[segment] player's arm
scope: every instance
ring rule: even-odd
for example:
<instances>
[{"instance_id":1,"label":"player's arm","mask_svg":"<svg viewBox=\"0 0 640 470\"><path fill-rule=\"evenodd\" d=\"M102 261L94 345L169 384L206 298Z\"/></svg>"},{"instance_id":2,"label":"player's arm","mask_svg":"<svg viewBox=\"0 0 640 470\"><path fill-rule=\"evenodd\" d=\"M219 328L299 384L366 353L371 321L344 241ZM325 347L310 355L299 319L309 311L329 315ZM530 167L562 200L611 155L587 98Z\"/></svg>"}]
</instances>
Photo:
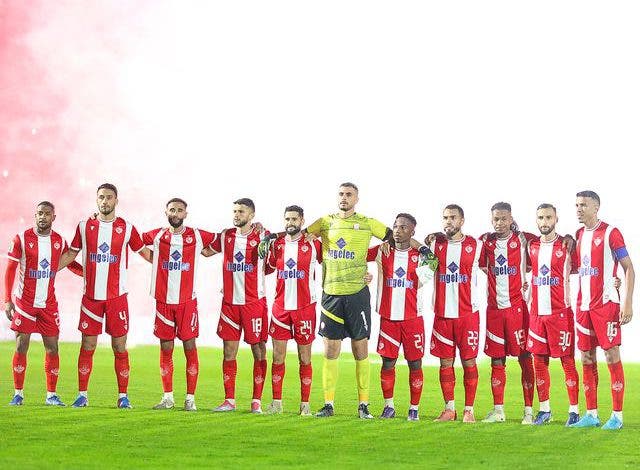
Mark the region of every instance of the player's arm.
<instances>
[{"instance_id":1,"label":"player's arm","mask_svg":"<svg viewBox=\"0 0 640 470\"><path fill-rule=\"evenodd\" d=\"M631 259L628 255L618 260L623 269L625 274L625 301L621 304L620 319L621 324L625 324L630 322L633 316L632 303L635 279L635 272Z\"/></svg>"},{"instance_id":2,"label":"player's arm","mask_svg":"<svg viewBox=\"0 0 640 470\"><path fill-rule=\"evenodd\" d=\"M222 251L222 241L224 237L226 230L224 230L220 233L217 233L211 243L210 243L202 249L201 254L206 257L210 257Z\"/></svg>"},{"instance_id":3,"label":"player's arm","mask_svg":"<svg viewBox=\"0 0 640 470\"><path fill-rule=\"evenodd\" d=\"M82 277L84 273L83 268L81 264L74 260L67 267L72 273L78 276Z\"/></svg>"},{"instance_id":4,"label":"player's arm","mask_svg":"<svg viewBox=\"0 0 640 470\"><path fill-rule=\"evenodd\" d=\"M149 247L144 246L141 250L138 251L138 254L144 259L150 263L153 263L153 251L148 248Z\"/></svg>"},{"instance_id":5,"label":"player's arm","mask_svg":"<svg viewBox=\"0 0 640 470\"><path fill-rule=\"evenodd\" d=\"M15 311L15 307L12 301L11 295L19 262L13 259L9 259L5 271L5 296L4 300L5 304L5 313L9 321L13 320L13 315Z\"/></svg>"},{"instance_id":6,"label":"player's arm","mask_svg":"<svg viewBox=\"0 0 640 470\"><path fill-rule=\"evenodd\" d=\"M58 266L58 272L65 268L73 262L74 262L80 250L70 247L67 251L62 254Z\"/></svg>"}]
</instances>

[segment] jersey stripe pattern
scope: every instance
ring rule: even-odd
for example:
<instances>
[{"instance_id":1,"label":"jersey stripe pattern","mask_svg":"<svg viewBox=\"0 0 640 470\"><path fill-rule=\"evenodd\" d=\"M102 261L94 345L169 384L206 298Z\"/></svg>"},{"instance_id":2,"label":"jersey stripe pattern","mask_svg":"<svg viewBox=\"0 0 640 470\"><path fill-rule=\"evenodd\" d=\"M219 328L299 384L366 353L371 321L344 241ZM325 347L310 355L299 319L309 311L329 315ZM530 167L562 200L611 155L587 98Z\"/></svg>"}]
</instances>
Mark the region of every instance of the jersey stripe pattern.
<instances>
[{"instance_id":1,"label":"jersey stripe pattern","mask_svg":"<svg viewBox=\"0 0 640 470\"><path fill-rule=\"evenodd\" d=\"M223 253L223 301L228 304L237 305L248 305L265 297L265 284L264 261L258 258L258 246L262 238L270 233L266 231L259 231L253 230L244 236L236 227L223 231L214 241L211 246L215 251Z\"/></svg>"},{"instance_id":2,"label":"jersey stripe pattern","mask_svg":"<svg viewBox=\"0 0 640 470\"><path fill-rule=\"evenodd\" d=\"M478 311L478 305L479 295L477 281L481 243L471 236L465 236L459 240L449 240L443 237L439 237L432 243L431 248L439 262L438 269L434 277L435 289L434 287L433 305L435 315L446 318L458 318L473 314Z\"/></svg>"},{"instance_id":3,"label":"jersey stripe pattern","mask_svg":"<svg viewBox=\"0 0 640 470\"><path fill-rule=\"evenodd\" d=\"M487 306L493 309L503 309L521 305L523 300L522 288L526 271L527 258L526 254L527 242L526 236L523 232L514 233L504 238L498 238L494 233L481 236L482 244L482 249L479 262L480 267L487 269L487 287L488 291Z\"/></svg>"},{"instance_id":4,"label":"jersey stripe pattern","mask_svg":"<svg viewBox=\"0 0 640 470\"><path fill-rule=\"evenodd\" d=\"M622 234L618 229L600 220L592 230L582 226L576 233L577 247L576 253L579 263L578 271L579 279L578 308L582 311L586 311L599 308L609 302L620 303L619 295L614 283L618 265L618 260L615 253L626 253L625 244Z\"/></svg>"},{"instance_id":5,"label":"jersey stripe pattern","mask_svg":"<svg viewBox=\"0 0 640 470\"><path fill-rule=\"evenodd\" d=\"M83 252L82 256L84 272L84 294L89 298L95 300L107 300L121 296L127 292L128 247L137 252L141 251L144 247L141 237L133 225L122 218L118 217L109 223L95 219L79 222L70 248Z\"/></svg>"},{"instance_id":6,"label":"jersey stripe pattern","mask_svg":"<svg viewBox=\"0 0 640 470\"><path fill-rule=\"evenodd\" d=\"M569 276L571 271L572 257L563 246L563 240L557 236L553 241L545 242L538 237L529 243L528 252L531 262L532 273L531 286L531 295L529 306L530 314L542 316L555 315L565 312L570 305L569 282Z\"/></svg>"},{"instance_id":7,"label":"jersey stripe pattern","mask_svg":"<svg viewBox=\"0 0 640 470\"><path fill-rule=\"evenodd\" d=\"M321 245L319 241L310 242L300 239L293 241L288 240L284 237L280 237L272 245L269 251L267 261L270 270L274 269L276 273L276 288L274 304L284 310L298 310L316 302L315 274L316 268L321 261Z\"/></svg>"},{"instance_id":8,"label":"jersey stripe pattern","mask_svg":"<svg viewBox=\"0 0 640 470\"><path fill-rule=\"evenodd\" d=\"M150 290L150 295L160 302L167 304L180 304L196 298L194 284L197 273L198 263L202 249L212 243L215 237L213 233L185 226L181 233L173 233L167 228L160 228L143 234L142 238L145 245L152 245L154 254Z\"/></svg>"},{"instance_id":9,"label":"jersey stripe pattern","mask_svg":"<svg viewBox=\"0 0 640 470\"><path fill-rule=\"evenodd\" d=\"M415 318L421 315L423 305L421 284L417 272L420 253L414 248L403 250L391 248L388 257L380 249L380 245L369 249L368 261L376 261L378 275L377 302L377 310L381 317L392 320L406 320Z\"/></svg>"},{"instance_id":10,"label":"jersey stripe pattern","mask_svg":"<svg viewBox=\"0 0 640 470\"><path fill-rule=\"evenodd\" d=\"M38 235L35 229L29 229L14 237L8 253L8 258L18 262L19 264L18 282L15 289L15 294L23 303L35 308L53 307L57 304L54 287L54 279L57 272L61 254L67 250L67 245L63 238L58 233L51 231L49 235L45 236Z\"/></svg>"}]
</instances>

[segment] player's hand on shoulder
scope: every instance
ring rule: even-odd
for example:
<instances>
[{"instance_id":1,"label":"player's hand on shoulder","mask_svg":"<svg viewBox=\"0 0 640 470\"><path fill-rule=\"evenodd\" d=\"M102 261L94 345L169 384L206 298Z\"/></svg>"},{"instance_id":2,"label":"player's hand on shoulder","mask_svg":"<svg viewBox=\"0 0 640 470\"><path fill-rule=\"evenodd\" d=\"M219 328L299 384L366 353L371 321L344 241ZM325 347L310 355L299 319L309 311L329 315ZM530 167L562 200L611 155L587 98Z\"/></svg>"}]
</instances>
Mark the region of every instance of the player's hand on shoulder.
<instances>
[{"instance_id":1,"label":"player's hand on shoulder","mask_svg":"<svg viewBox=\"0 0 640 470\"><path fill-rule=\"evenodd\" d=\"M389 256L391 247L390 243L385 241L386 242L381 243L379 249L385 256Z\"/></svg>"},{"instance_id":2,"label":"player's hand on shoulder","mask_svg":"<svg viewBox=\"0 0 640 470\"><path fill-rule=\"evenodd\" d=\"M311 243L312 243L317 240L318 240L318 237L315 235L307 231L305 231L304 234L304 241Z\"/></svg>"},{"instance_id":3,"label":"player's hand on shoulder","mask_svg":"<svg viewBox=\"0 0 640 470\"><path fill-rule=\"evenodd\" d=\"M562 246L569 252L573 252L574 248L575 250L576 243L575 239L569 234L566 234L563 238Z\"/></svg>"},{"instance_id":4,"label":"player's hand on shoulder","mask_svg":"<svg viewBox=\"0 0 640 470\"><path fill-rule=\"evenodd\" d=\"M12 301L8 300L10 301L5 302L5 314L10 322L13 318L13 314L15 313L15 307Z\"/></svg>"},{"instance_id":5,"label":"player's hand on shoulder","mask_svg":"<svg viewBox=\"0 0 640 470\"><path fill-rule=\"evenodd\" d=\"M264 237L263 237L258 246L258 256L260 259L264 259L266 257L272 240L270 236L266 236Z\"/></svg>"},{"instance_id":6,"label":"player's hand on shoulder","mask_svg":"<svg viewBox=\"0 0 640 470\"><path fill-rule=\"evenodd\" d=\"M419 266L428 266L433 272L437 271L438 266L439 262L437 258L431 250L426 246L422 246L420 250Z\"/></svg>"}]
</instances>

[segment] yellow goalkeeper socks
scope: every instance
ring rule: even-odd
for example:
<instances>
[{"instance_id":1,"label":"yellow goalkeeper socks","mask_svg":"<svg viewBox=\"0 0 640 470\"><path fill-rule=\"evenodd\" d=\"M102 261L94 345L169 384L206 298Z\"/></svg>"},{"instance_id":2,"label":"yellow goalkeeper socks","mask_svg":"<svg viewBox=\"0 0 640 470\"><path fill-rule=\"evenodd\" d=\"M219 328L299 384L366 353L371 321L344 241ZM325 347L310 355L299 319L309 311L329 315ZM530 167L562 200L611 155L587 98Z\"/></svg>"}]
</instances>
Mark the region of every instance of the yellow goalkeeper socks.
<instances>
[{"instance_id":1,"label":"yellow goalkeeper socks","mask_svg":"<svg viewBox=\"0 0 640 470\"><path fill-rule=\"evenodd\" d=\"M338 377L338 359L329 359L325 357L323 365L323 387L324 393L325 403L332 403L334 402L336 386Z\"/></svg>"},{"instance_id":2,"label":"yellow goalkeeper socks","mask_svg":"<svg viewBox=\"0 0 640 470\"><path fill-rule=\"evenodd\" d=\"M369 403L370 370L370 365L368 357L362 360L356 361L356 376L358 391L358 398L361 403Z\"/></svg>"}]
</instances>

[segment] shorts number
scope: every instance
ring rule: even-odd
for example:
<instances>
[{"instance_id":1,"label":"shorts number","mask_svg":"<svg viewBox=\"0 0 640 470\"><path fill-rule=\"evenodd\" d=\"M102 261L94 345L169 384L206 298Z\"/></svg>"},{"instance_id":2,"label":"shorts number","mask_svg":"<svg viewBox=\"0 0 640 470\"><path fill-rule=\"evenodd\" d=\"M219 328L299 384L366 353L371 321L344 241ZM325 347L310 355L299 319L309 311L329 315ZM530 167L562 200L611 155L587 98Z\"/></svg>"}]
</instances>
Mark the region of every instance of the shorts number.
<instances>
[{"instance_id":1,"label":"shorts number","mask_svg":"<svg viewBox=\"0 0 640 470\"><path fill-rule=\"evenodd\" d=\"M567 331L560 331L560 337L559 346L563 348L563 350L567 348L571 345L571 332Z\"/></svg>"},{"instance_id":2,"label":"shorts number","mask_svg":"<svg viewBox=\"0 0 640 470\"><path fill-rule=\"evenodd\" d=\"M414 340L414 345L416 349L422 352L424 352L424 345L423 347L424 340L423 335L419 334L414 334L415 342Z\"/></svg>"},{"instance_id":3,"label":"shorts number","mask_svg":"<svg viewBox=\"0 0 640 470\"><path fill-rule=\"evenodd\" d=\"M262 318L254 318L252 319L251 320L253 333L256 335L260 334L262 330Z\"/></svg>"},{"instance_id":4,"label":"shorts number","mask_svg":"<svg viewBox=\"0 0 640 470\"><path fill-rule=\"evenodd\" d=\"M197 328L197 322L198 324L197 317L197 312L194 312L192 315L191 323L190 324L192 332Z\"/></svg>"},{"instance_id":5,"label":"shorts number","mask_svg":"<svg viewBox=\"0 0 640 470\"><path fill-rule=\"evenodd\" d=\"M516 342L520 347L524 342L524 338L525 336L523 328L518 330L514 331L514 334Z\"/></svg>"},{"instance_id":6,"label":"shorts number","mask_svg":"<svg viewBox=\"0 0 640 470\"><path fill-rule=\"evenodd\" d=\"M468 331L468 345L475 349L475 347L477 347L479 343L479 332L475 331Z\"/></svg>"},{"instance_id":7,"label":"shorts number","mask_svg":"<svg viewBox=\"0 0 640 470\"><path fill-rule=\"evenodd\" d=\"M126 311L120 311L118 314L118 316L121 320L126 322L127 318Z\"/></svg>"},{"instance_id":8,"label":"shorts number","mask_svg":"<svg viewBox=\"0 0 640 470\"><path fill-rule=\"evenodd\" d=\"M608 336L610 342L617 336L618 330L617 322L607 322L607 338Z\"/></svg>"},{"instance_id":9,"label":"shorts number","mask_svg":"<svg viewBox=\"0 0 640 470\"><path fill-rule=\"evenodd\" d=\"M306 336L306 335L310 335L312 331L312 321L310 320L301 320L299 328L300 334Z\"/></svg>"}]
</instances>

